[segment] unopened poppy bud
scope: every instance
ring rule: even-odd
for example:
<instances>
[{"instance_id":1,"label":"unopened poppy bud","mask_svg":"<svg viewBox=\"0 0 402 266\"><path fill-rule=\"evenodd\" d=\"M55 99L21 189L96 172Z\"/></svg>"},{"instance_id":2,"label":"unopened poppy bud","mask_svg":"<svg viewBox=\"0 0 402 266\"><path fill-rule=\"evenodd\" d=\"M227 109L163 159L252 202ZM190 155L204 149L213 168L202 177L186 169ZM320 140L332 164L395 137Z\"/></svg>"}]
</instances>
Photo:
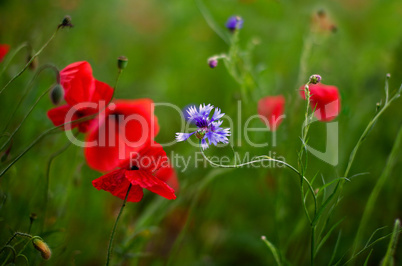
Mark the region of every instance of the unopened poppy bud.
<instances>
[{"instance_id":1,"label":"unopened poppy bud","mask_svg":"<svg viewBox=\"0 0 402 266\"><path fill-rule=\"evenodd\" d=\"M31 223L35 220L37 219L37 214L35 213L31 213L30 215L30 219Z\"/></svg>"},{"instance_id":2,"label":"unopened poppy bud","mask_svg":"<svg viewBox=\"0 0 402 266\"><path fill-rule=\"evenodd\" d=\"M320 82L321 80L321 76L317 74L313 74L315 75L311 75L309 79L309 83L316 84Z\"/></svg>"},{"instance_id":3,"label":"unopened poppy bud","mask_svg":"<svg viewBox=\"0 0 402 266\"><path fill-rule=\"evenodd\" d=\"M70 27L70 28L74 26L71 22L71 17L68 15L66 15L63 19L61 23L62 24L59 24L58 28Z\"/></svg>"},{"instance_id":4,"label":"unopened poppy bud","mask_svg":"<svg viewBox=\"0 0 402 266\"><path fill-rule=\"evenodd\" d=\"M227 29L229 29L232 33L237 30L242 28L243 26L243 19L239 16L232 16L227 20L226 25Z\"/></svg>"},{"instance_id":5,"label":"unopened poppy bud","mask_svg":"<svg viewBox=\"0 0 402 266\"><path fill-rule=\"evenodd\" d=\"M50 92L50 98L53 104L55 105L59 105L62 100L64 96L64 91L61 85L56 83L52 88Z\"/></svg>"},{"instance_id":6,"label":"unopened poppy bud","mask_svg":"<svg viewBox=\"0 0 402 266\"><path fill-rule=\"evenodd\" d=\"M123 70L125 67L126 69L126 67L128 63L128 58L124 56L120 56L119 58L118 56L118 66L119 70Z\"/></svg>"},{"instance_id":7,"label":"unopened poppy bud","mask_svg":"<svg viewBox=\"0 0 402 266\"><path fill-rule=\"evenodd\" d=\"M218 63L218 61L216 57L213 57L208 59L208 64L210 68L214 68L217 67Z\"/></svg>"},{"instance_id":8,"label":"unopened poppy bud","mask_svg":"<svg viewBox=\"0 0 402 266\"><path fill-rule=\"evenodd\" d=\"M195 135L198 139L202 140L204 137L206 133L205 130L200 129L198 130L197 130Z\"/></svg>"},{"instance_id":9,"label":"unopened poppy bud","mask_svg":"<svg viewBox=\"0 0 402 266\"><path fill-rule=\"evenodd\" d=\"M33 246L39 251L40 251L42 258L46 259L46 260L50 259L51 255L51 251L48 245L40 238L36 238L32 240Z\"/></svg>"}]
</instances>

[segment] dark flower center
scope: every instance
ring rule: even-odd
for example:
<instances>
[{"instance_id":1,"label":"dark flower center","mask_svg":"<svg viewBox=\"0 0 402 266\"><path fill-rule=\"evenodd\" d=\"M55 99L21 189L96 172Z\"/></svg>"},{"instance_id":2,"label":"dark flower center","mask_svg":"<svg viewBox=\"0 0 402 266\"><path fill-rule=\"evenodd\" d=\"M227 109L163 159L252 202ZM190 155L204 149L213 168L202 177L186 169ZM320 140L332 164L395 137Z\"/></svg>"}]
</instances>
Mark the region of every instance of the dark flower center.
<instances>
[{"instance_id":1,"label":"dark flower center","mask_svg":"<svg viewBox=\"0 0 402 266\"><path fill-rule=\"evenodd\" d=\"M130 170L139 170L139 168L138 167L134 165L135 166L132 166Z\"/></svg>"}]
</instances>

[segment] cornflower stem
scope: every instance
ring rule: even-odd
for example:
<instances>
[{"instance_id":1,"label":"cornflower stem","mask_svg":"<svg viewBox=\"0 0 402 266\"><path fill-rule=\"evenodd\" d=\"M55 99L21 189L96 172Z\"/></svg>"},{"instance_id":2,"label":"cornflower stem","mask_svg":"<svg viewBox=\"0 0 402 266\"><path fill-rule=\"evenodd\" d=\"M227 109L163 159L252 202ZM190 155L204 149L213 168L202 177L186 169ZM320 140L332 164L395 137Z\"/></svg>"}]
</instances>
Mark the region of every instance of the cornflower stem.
<instances>
[{"instance_id":1,"label":"cornflower stem","mask_svg":"<svg viewBox=\"0 0 402 266\"><path fill-rule=\"evenodd\" d=\"M314 190L307 178L303 176L301 176L300 172L295 168L289 164L283 161L271 158L271 157L263 155L264 156L259 156L257 157L258 159L244 163L235 165L225 165L217 164L208 159L208 158L203 151L201 145L201 140L199 141L200 151L203 157L207 162L213 166L219 167L222 168L238 168L255 163L266 161L271 161L279 163L284 165L296 173L307 183L310 190L315 200L315 197Z\"/></svg>"},{"instance_id":2,"label":"cornflower stem","mask_svg":"<svg viewBox=\"0 0 402 266\"><path fill-rule=\"evenodd\" d=\"M1 77L14 57L23 49L27 47L30 48L30 45L26 42L24 42L10 53L10 56L7 56L6 60L2 69L1 68L0 77Z\"/></svg>"},{"instance_id":3,"label":"cornflower stem","mask_svg":"<svg viewBox=\"0 0 402 266\"><path fill-rule=\"evenodd\" d=\"M55 158L60 155L70 147L71 143L72 142L69 142L59 150L52 154L49 159L47 165L46 172L45 189L44 200L43 215L43 219L41 232L43 233L44 232L44 228L46 221L48 203L49 195L50 172L52 162ZM78 131L74 134L75 138L79 133L79 131Z\"/></svg>"},{"instance_id":4,"label":"cornflower stem","mask_svg":"<svg viewBox=\"0 0 402 266\"><path fill-rule=\"evenodd\" d=\"M111 102L113 98L112 96L112 98L106 106L101 110L98 113L84 117L80 118L76 120L67 122L62 124L58 126L53 127L43 132L22 152L7 165L0 173L0 179L20 158L24 155L35 145L40 141L46 136L50 134L57 129L64 127L65 125L69 125L74 123L78 123L82 122L87 121L94 118L106 109ZM113 96L117 87L117 83L119 79L117 77L116 82L114 88ZM119 71L118 75L120 75L122 71Z\"/></svg>"},{"instance_id":5,"label":"cornflower stem","mask_svg":"<svg viewBox=\"0 0 402 266\"><path fill-rule=\"evenodd\" d=\"M129 193L132 186L130 183L126 195L120 210L115 222L111 235L108 248L107 258L106 265L108 266L110 263L110 259L112 254L113 246L113 242L114 236L117 226L119 220L124 208L126 204Z\"/></svg>"},{"instance_id":6,"label":"cornflower stem","mask_svg":"<svg viewBox=\"0 0 402 266\"><path fill-rule=\"evenodd\" d=\"M47 42L35 53L21 70L12 78L8 81L4 87L0 90L0 94L16 79L23 74L23 73L35 59L35 58L39 56L42 52L49 44L54 38L60 28L59 26Z\"/></svg>"},{"instance_id":7,"label":"cornflower stem","mask_svg":"<svg viewBox=\"0 0 402 266\"><path fill-rule=\"evenodd\" d=\"M59 74L59 70L53 65L51 64L47 64L42 66L41 67L35 74L28 85L28 88L24 94L21 98L10 118L5 127L4 126L4 131L6 131L14 115L20 106L32 87L32 85L34 81L44 69L52 69L56 74L56 79L58 84L60 80ZM8 139L7 140L0 149L0 151L3 150L17 132L18 132L22 125L26 120L33 110L37 105L42 98L50 91L52 87L50 87L39 96L39 97L30 109L26 114L15 130L10 134Z\"/></svg>"}]
</instances>

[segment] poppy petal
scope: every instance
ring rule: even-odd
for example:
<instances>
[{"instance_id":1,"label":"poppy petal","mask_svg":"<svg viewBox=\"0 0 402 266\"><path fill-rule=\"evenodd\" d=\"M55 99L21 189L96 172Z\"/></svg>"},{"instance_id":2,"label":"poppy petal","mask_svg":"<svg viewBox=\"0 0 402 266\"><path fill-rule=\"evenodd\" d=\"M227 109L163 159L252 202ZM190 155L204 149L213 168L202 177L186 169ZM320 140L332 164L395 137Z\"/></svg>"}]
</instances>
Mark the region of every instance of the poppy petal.
<instances>
[{"instance_id":1,"label":"poppy petal","mask_svg":"<svg viewBox=\"0 0 402 266\"><path fill-rule=\"evenodd\" d=\"M263 98L258 101L258 114L259 114L262 121L268 126L271 131L275 131L281 123L283 119L282 116L284 114L285 98L281 95L279 96L268 96Z\"/></svg>"},{"instance_id":2,"label":"poppy petal","mask_svg":"<svg viewBox=\"0 0 402 266\"><path fill-rule=\"evenodd\" d=\"M125 178L125 174L126 170L124 169L119 169L104 175L92 181L93 186L99 190L104 190L109 192L113 195L118 197L124 200L126 196L129 185L130 187L130 182ZM139 202L143 196L143 192L141 187L137 185L133 185L130 190L127 201L132 202Z\"/></svg>"},{"instance_id":3,"label":"poppy petal","mask_svg":"<svg viewBox=\"0 0 402 266\"><path fill-rule=\"evenodd\" d=\"M89 63L85 61L81 61L70 64L60 71L60 82L64 90L65 94L64 98L69 105L73 106L80 103L86 102L90 102L93 94L95 90L95 80L92 75L92 69Z\"/></svg>"},{"instance_id":4,"label":"poppy petal","mask_svg":"<svg viewBox=\"0 0 402 266\"><path fill-rule=\"evenodd\" d=\"M176 198L175 193L174 195L174 190L165 183L148 172L143 170L127 170L125 173L126 178L131 182L131 184L140 186L141 187L149 190L152 192L157 194L170 200Z\"/></svg>"},{"instance_id":5,"label":"poppy petal","mask_svg":"<svg viewBox=\"0 0 402 266\"><path fill-rule=\"evenodd\" d=\"M153 141L153 142L146 146L138 152L134 153L131 153L130 162L130 167L135 166L140 169L152 173L156 171L163 166L166 166L168 159L165 152L160 144Z\"/></svg>"},{"instance_id":6,"label":"poppy petal","mask_svg":"<svg viewBox=\"0 0 402 266\"><path fill-rule=\"evenodd\" d=\"M88 165L94 169L100 171L110 171L120 166L131 158L132 153L140 151L144 146L148 145L159 131L159 127L157 119L153 114L153 102L149 99L140 99L142 100L124 101L118 100L110 105L98 118L94 128L89 133L86 140L87 144L84 151Z\"/></svg>"},{"instance_id":7,"label":"poppy petal","mask_svg":"<svg viewBox=\"0 0 402 266\"><path fill-rule=\"evenodd\" d=\"M110 101L113 95L113 89L106 83L96 80L95 81L95 89L92 95L91 96L91 102L95 102L96 103L100 101L104 101L106 105Z\"/></svg>"},{"instance_id":8,"label":"poppy petal","mask_svg":"<svg viewBox=\"0 0 402 266\"><path fill-rule=\"evenodd\" d=\"M311 109L316 111L314 113L317 118L321 121L327 122L332 120L336 118L339 114L341 108L339 92L337 86L331 86L320 83L318 84L309 84L310 95L311 93L310 101ZM300 87L300 93L302 98L305 99L304 86Z\"/></svg>"},{"instance_id":9,"label":"poppy petal","mask_svg":"<svg viewBox=\"0 0 402 266\"><path fill-rule=\"evenodd\" d=\"M0 62L2 62L4 58L7 54L9 52L10 46L7 44L0 44Z\"/></svg>"},{"instance_id":10,"label":"poppy petal","mask_svg":"<svg viewBox=\"0 0 402 266\"><path fill-rule=\"evenodd\" d=\"M55 126L59 126L67 122L65 121L67 114L72 108L70 107L72 106L67 105L64 105L50 109L47 113L48 117L52 122ZM77 124L69 124L62 127L63 130L69 130L78 126ZM78 119L77 115L75 113L72 117L71 121Z\"/></svg>"},{"instance_id":11,"label":"poppy petal","mask_svg":"<svg viewBox=\"0 0 402 266\"><path fill-rule=\"evenodd\" d=\"M180 186L179 185L179 184L176 172L174 168L169 164L168 165L160 168L159 169L155 174L156 175L154 176L163 181L168 185L174 189L174 191L178 191Z\"/></svg>"}]
</instances>

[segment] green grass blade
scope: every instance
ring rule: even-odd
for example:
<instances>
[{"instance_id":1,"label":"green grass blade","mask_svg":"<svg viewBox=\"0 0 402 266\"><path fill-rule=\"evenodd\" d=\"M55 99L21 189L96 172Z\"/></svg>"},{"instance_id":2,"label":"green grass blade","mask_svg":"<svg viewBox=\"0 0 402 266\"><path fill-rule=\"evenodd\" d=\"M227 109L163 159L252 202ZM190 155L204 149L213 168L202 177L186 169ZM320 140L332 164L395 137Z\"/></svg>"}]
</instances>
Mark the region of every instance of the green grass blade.
<instances>
[{"instance_id":1,"label":"green grass blade","mask_svg":"<svg viewBox=\"0 0 402 266\"><path fill-rule=\"evenodd\" d=\"M389 243L387 251L385 256L381 264L381 265L386 266L393 266L394 264L394 258L393 258L397 244L399 236L401 229L401 225L399 219L396 219L394 225L394 227L390 242Z\"/></svg>"},{"instance_id":2,"label":"green grass blade","mask_svg":"<svg viewBox=\"0 0 402 266\"><path fill-rule=\"evenodd\" d=\"M278 266L279 266L283 265L281 261L278 249L269 241L267 240L265 236L262 236L261 238L264 243L265 243L272 253L275 260Z\"/></svg>"}]
</instances>

